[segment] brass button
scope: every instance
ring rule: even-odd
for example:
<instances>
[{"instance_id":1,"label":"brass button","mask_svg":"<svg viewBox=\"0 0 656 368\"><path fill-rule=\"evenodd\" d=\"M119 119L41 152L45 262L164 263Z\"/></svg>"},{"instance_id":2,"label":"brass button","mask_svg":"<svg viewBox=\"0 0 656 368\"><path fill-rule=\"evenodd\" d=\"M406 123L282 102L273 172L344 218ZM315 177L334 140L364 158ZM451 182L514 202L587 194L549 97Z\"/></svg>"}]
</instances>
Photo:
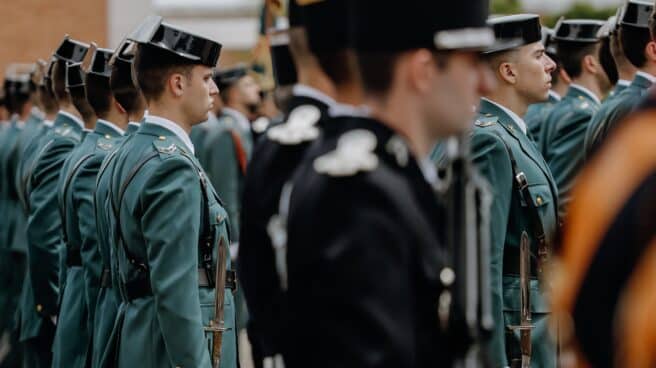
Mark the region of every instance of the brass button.
<instances>
[{"instance_id":1,"label":"brass button","mask_svg":"<svg viewBox=\"0 0 656 368\"><path fill-rule=\"evenodd\" d=\"M217 222L221 222L223 220L223 216L219 214L219 215L216 216L216 218Z\"/></svg>"},{"instance_id":2,"label":"brass button","mask_svg":"<svg viewBox=\"0 0 656 368\"><path fill-rule=\"evenodd\" d=\"M36 305L36 309L38 313L39 311L39 313L43 310L43 306L41 304L37 304L39 305Z\"/></svg>"},{"instance_id":3,"label":"brass button","mask_svg":"<svg viewBox=\"0 0 656 368\"><path fill-rule=\"evenodd\" d=\"M166 138L165 136L159 136L158 139L163 141L167 139Z\"/></svg>"},{"instance_id":4,"label":"brass button","mask_svg":"<svg viewBox=\"0 0 656 368\"><path fill-rule=\"evenodd\" d=\"M106 134L105 137L105 139L111 139L111 136L108 134Z\"/></svg>"},{"instance_id":5,"label":"brass button","mask_svg":"<svg viewBox=\"0 0 656 368\"><path fill-rule=\"evenodd\" d=\"M536 200L538 205L542 205L543 203L543 198L541 196L537 196Z\"/></svg>"}]
</instances>

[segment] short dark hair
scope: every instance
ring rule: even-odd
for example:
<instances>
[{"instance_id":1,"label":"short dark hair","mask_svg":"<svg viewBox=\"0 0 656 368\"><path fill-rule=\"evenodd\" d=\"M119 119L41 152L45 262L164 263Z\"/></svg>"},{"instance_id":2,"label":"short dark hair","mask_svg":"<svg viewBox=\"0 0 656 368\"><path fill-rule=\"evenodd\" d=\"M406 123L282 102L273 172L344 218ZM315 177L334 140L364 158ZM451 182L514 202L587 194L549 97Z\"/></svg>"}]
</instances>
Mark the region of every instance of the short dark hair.
<instances>
[{"instance_id":1,"label":"short dark hair","mask_svg":"<svg viewBox=\"0 0 656 368\"><path fill-rule=\"evenodd\" d=\"M134 83L131 75L121 75L121 73L127 73L127 71L114 65L112 68L112 72L109 83L111 91L113 94L117 102L125 109L128 114L132 114L136 113L144 108L145 102L144 96L142 95L141 91Z\"/></svg>"},{"instance_id":2,"label":"short dark hair","mask_svg":"<svg viewBox=\"0 0 656 368\"><path fill-rule=\"evenodd\" d=\"M401 53L372 52L357 52L357 60L361 75L364 89L367 93L375 95L383 95L387 93L391 87L395 67L400 58Z\"/></svg>"},{"instance_id":3,"label":"short dark hair","mask_svg":"<svg viewBox=\"0 0 656 368\"><path fill-rule=\"evenodd\" d=\"M52 90L51 86L48 86L49 83L45 85L38 86L38 94L39 100L45 111L45 112L50 113L56 112L58 109L58 105L56 99Z\"/></svg>"},{"instance_id":4,"label":"short dark hair","mask_svg":"<svg viewBox=\"0 0 656 368\"><path fill-rule=\"evenodd\" d=\"M610 37L604 37L601 41L601 45L599 51L599 59L602 66L612 85L616 84L619 79L619 74L617 66L615 60L612 55L611 48L611 41Z\"/></svg>"},{"instance_id":5,"label":"short dark hair","mask_svg":"<svg viewBox=\"0 0 656 368\"><path fill-rule=\"evenodd\" d=\"M646 64L647 58L646 60L645 50L646 46L651 40L651 36L649 30L643 28L639 28L626 25L622 25L620 33L620 38L622 47L627 58L635 67L641 68Z\"/></svg>"},{"instance_id":6,"label":"short dark hair","mask_svg":"<svg viewBox=\"0 0 656 368\"><path fill-rule=\"evenodd\" d=\"M340 50L330 51L318 51L314 53L322 69L326 74L334 83L339 85L351 81L357 72L357 64L353 57L352 51L345 49Z\"/></svg>"},{"instance_id":7,"label":"short dark hair","mask_svg":"<svg viewBox=\"0 0 656 368\"><path fill-rule=\"evenodd\" d=\"M71 97L66 88L66 61L58 59L54 64L51 78L52 88L53 93L57 101L71 101Z\"/></svg>"},{"instance_id":8,"label":"short dark hair","mask_svg":"<svg viewBox=\"0 0 656 368\"><path fill-rule=\"evenodd\" d=\"M557 53L562 66L571 78L577 78L583 73L582 64L583 59L588 55L596 56L596 49L597 43L564 42L560 42L557 47Z\"/></svg>"},{"instance_id":9,"label":"short dark hair","mask_svg":"<svg viewBox=\"0 0 656 368\"><path fill-rule=\"evenodd\" d=\"M86 92L87 101L99 118L105 118L109 112L111 107L112 97L108 78L93 74L87 74L85 78Z\"/></svg>"},{"instance_id":10,"label":"short dark hair","mask_svg":"<svg viewBox=\"0 0 656 368\"><path fill-rule=\"evenodd\" d=\"M77 86L75 87L69 88L69 92L71 101L82 117L85 123L86 122L92 119L96 115L93 109L89 103L86 97L85 86Z\"/></svg>"},{"instance_id":11,"label":"short dark hair","mask_svg":"<svg viewBox=\"0 0 656 368\"><path fill-rule=\"evenodd\" d=\"M164 93L168 79L172 74L177 73L190 77L192 68L199 63L185 59L168 51L146 44L140 44L135 58L134 65L137 83L147 101L154 100L158 98Z\"/></svg>"}]
</instances>

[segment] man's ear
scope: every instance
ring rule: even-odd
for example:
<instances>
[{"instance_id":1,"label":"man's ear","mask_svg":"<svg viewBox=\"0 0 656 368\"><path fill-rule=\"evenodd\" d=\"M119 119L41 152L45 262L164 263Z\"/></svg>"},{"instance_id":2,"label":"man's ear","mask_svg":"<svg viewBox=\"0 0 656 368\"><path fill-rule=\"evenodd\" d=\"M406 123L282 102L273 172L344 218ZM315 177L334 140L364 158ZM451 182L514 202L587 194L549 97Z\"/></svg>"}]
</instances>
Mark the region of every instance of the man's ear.
<instances>
[{"instance_id":1,"label":"man's ear","mask_svg":"<svg viewBox=\"0 0 656 368\"><path fill-rule=\"evenodd\" d=\"M431 84L432 77L436 70L436 63L431 52L425 49L421 49L408 54L406 62L407 68L406 70L410 78L410 82L414 88L415 88L419 91L424 92L428 91L434 87Z\"/></svg>"},{"instance_id":2,"label":"man's ear","mask_svg":"<svg viewBox=\"0 0 656 368\"><path fill-rule=\"evenodd\" d=\"M497 68L497 72L502 80L510 84L514 85L517 81L517 72L514 63L510 62L501 62Z\"/></svg>"},{"instance_id":3,"label":"man's ear","mask_svg":"<svg viewBox=\"0 0 656 368\"><path fill-rule=\"evenodd\" d=\"M186 86L185 81L185 76L180 73L172 73L168 79L168 85L173 96L177 97L181 97L183 94Z\"/></svg>"},{"instance_id":4,"label":"man's ear","mask_svg":"<svg viewBox=\"0 0 656 368\"><path fill-rule=\"evenodd\" d=\"M586 54L581 61L581 64L582 70L586 71L592 74L596 74L599 73L601 67L599 62L597 58L590 54Z\"/></svg>"},{"instance_id":5,"label":"man's ear","mask_svg":"<svg viewBox=\"0 0 656 368\"><path fill-rule=\"evenodd\" d=\"M656 43L652 39L645 47L645 55L648 61L650 61L656 63Z\"/></svg>"},{"instance_id":6,"label":"man's ear","mask_svg":"<svg viewBox=\"0 0 656 368\"><path fill-rule=\"evenodd\" d=\"M571 78L565 69L561 66L560 65L559 71L558 71L560 79L568 85L572 83L572 79Z\"/></svg>"}]
</instances>

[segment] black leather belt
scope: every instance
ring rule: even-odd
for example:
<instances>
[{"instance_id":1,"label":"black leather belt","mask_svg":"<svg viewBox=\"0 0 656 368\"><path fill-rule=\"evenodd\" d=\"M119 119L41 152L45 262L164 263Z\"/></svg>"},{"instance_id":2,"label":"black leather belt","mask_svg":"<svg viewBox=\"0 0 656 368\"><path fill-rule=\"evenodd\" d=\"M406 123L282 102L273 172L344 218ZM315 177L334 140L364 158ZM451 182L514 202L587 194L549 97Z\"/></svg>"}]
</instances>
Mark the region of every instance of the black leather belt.
<instances>
[{"instance_id":1,"label":"black leather belt","mask_svg":"<svg viewBox=\"0 0 656 368\"><path fill-rule=\"evenodd\" d=\"M152 291L149 279L148 277L143 277L131 281L124 284L124 288L128 303L129 302L143 297L152 296ZM226 273L226 288L232 290L233 292L237 290L237 283L236 272L232 270L228 270ZM210 285L204 269L200 268L198 269L199 287L207 287ZM109 273L108 277L111 288L111 277ZM103 281L104 279L105 271L103 271Z\"/></svg>"},{"instance_id":2,"label":"black leather belt","mask_svg":"<svg viewBox=\"0 0 656 368\"><path fill-rule=\"evenodd\" d=\"M82 266L81 254L79 249L69 249L67 250L66 259L66 263L67 267L80 266Z\"/></svg>"},{"instance_id":3,"label":"black leather belt","mask_svg":"<svg viewBox=\"0 0 656 368\"><path fill-rule=\"evenodd\" d=\"M507 247L504 249L503 260L503 276L512 276L519 277L520 273L520 253L519 248L511 247ZM537 263L535 258L533 254L531 254L530 261L530 276L533 280L538 278L537 271Z\"/></svg>"},{"instance_id":4,"label":"black leather belt","mask_svg":"<svg viewBox=\"0 0 656 368\"><path fill-rule=\"evenodd\" d=\"M232 270L226 270L226 279L225 288L233 291L233 292L237 290L237 279L236 272ZM204 269L198 269L199 285L201 287L208 287L211 285L207 277L207 274Z\"/></svg>"},{"instance_id":5,"label":"black leather belt","mask_svg":"<svg viewBox=\"0 0 656 368\"><path fill-rule=\"evenodd\" d=\"M102 271L101 278L101 282L100 284L101 288L112 288L111 277L111 273L109 269L103 269Z\"/></svg>"}]
</instances>

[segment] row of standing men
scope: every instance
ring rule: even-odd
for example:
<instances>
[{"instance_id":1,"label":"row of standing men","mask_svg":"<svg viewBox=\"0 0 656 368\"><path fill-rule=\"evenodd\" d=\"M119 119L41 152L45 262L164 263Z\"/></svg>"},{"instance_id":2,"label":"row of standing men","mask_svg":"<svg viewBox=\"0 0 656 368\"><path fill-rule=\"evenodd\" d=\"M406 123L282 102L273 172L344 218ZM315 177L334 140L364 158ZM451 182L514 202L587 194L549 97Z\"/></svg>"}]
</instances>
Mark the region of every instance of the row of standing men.
<instances>
[{"instance_id":1,"label":"row of standing men","mask_svg":"<svg viewBox=\"0 0 656 368\"><path fill-rule=\"evenodd\" d=\"M282 110L287 111L281 122L267 127L254 145L248 137L257 94L243 67L221 73L216 84L211 74L222 46L154 18L147 19L115 50L95 49L89 66L82 63L89 46L66 38L38 80L35 96L49 120L35 116L24 124L15 121L3 131L3 203L16 228L2 258L13 277L25 271L13 340L22 346L24 366L212 366L217 335L202 332L213 321L226 328L219 351L223 367L237 367L236 279L229 253L237 256L239 277L249 311L248 329L256 364L296 366L410 367L447 366L471 353L475 341L485 347L475 353L477 365L554 367L558 358L555 339L548 334L550 307L544 295L549 288L547 273L559 223L566 219L570 188L587 155L582 146L596 147L653 81L650 31L653 5L636 0L625 3L614 21L564 20L544 39L538 16L527 14L488 19L487 1L464 1L441 10L439 4L333 0L310 2L292 0L289 5L289 29L271 36L272 47L287 43L297 80ZM438 189L450 165L449 142L434 143L470 129L472 117L475 123L469 139L472 161L491 191L489 234L489 317L476 334L459 324L462 269L454 266L447 215ZM551 106L528 106L547 100L551 88L560 88L570 82L565 98ZM8 94L10 110L25 105L16 82ZM221 118L207 118L219 92L225 104ZM631 64L638 72L628 89L612 73L627 79ZM530 272L524 275L519 260L528 255ZM533 324L527 336L524 312L527 308ZM215 281L216 269L223 269L224 286ZM276 69L281 80L286 69L282 57ZM600 101L615 82L616 88L599 109ZM217 303L215 290L226 289L222 303ZM474 119L471 107L480 103L478 114Z\"/></svg>"}]
</instances>

